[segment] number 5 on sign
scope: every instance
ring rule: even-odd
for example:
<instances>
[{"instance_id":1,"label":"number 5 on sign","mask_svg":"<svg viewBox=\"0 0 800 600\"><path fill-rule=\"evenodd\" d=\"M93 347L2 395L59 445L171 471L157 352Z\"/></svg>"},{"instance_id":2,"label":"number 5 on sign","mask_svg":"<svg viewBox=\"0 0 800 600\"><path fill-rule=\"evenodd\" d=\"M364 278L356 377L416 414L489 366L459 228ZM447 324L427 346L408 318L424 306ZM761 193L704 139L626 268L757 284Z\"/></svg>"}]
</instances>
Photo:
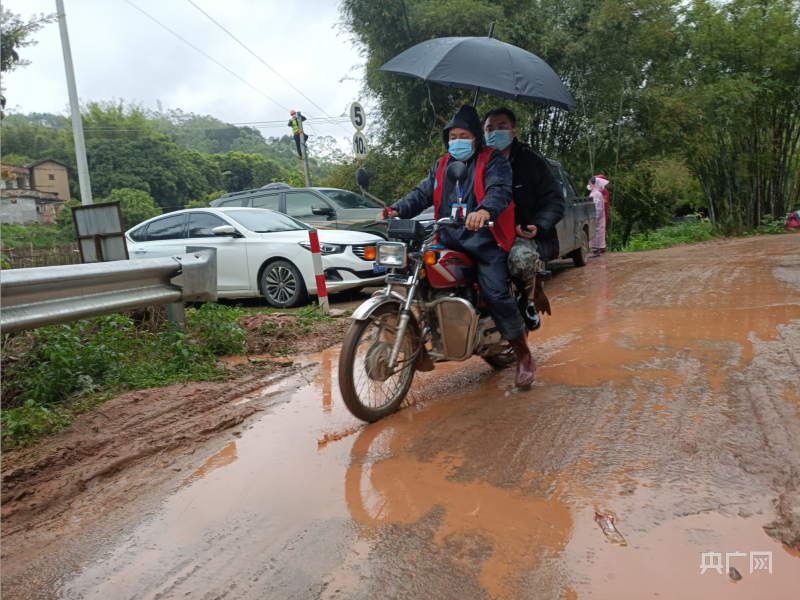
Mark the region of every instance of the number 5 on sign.
<instances>
[{"instance_id":1,"label":"number 5 on sign","mask_svg":"<svg viewBox=\"0 0 800 600\"><path fill-rule=\"evenodd\" d=\"M353 145L356 156L360 159L365 159L368 153L368 148L367 141L364 135L360 132L356 132L353 138Z\"/></svg>"},{"instance_id":2,"label":"number 5 on sign","mask_svg":"<svg viewBox=\"0 0 800 600\"><path fill-rule=\"evenodd\" d=\"M358 102L351 103L350 112L350 116L351 122L356 130L359 131L363 130L366 124L366 117L365 112L363 108Z\"/></svg>"}]
</instances>

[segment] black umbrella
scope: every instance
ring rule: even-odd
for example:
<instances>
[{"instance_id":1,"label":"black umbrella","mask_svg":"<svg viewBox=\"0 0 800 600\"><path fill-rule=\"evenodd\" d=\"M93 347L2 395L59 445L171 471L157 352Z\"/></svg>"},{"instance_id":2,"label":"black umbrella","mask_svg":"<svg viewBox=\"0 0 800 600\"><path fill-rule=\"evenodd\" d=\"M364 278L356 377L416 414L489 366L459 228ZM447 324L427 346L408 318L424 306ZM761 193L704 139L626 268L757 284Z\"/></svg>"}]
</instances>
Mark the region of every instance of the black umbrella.
<instances>
[{"instance_id":1,"label":"black umbrella","mask_svg":"<svg viewBox=\"0 0 800 600\"><path fill-rule=\"evenodd\" d=\"M425 41L405 51L382 66L380 70L417 78L447 86L474 90L478 93L483 92L518 101L528 101L568 110L576 106L574 101L555 71L540 58L529 52L492 38L490 30L490 37L448 37Z\"/></svg>"}]
</instances>

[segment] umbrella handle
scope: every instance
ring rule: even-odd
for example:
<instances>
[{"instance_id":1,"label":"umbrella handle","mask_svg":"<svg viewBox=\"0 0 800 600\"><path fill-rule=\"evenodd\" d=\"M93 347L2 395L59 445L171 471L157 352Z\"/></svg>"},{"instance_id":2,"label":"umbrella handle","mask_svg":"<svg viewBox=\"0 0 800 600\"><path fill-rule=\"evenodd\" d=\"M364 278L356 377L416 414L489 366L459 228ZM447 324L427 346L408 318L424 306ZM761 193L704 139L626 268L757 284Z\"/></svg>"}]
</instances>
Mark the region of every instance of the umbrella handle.
<instances>
[{"instance_id":1,"label":"umbrella handle","mask_svg":"<svg viewBox=\"0 0 800 600\"><path fill-rule=\"evenodd\" d=\"M493 39L493 29L494 31L495 22L491 22L489 33L487 37L491 39L492 37ZM473 107L476 107L479 95L479 90L476 90L473 103Z\"/></svg>"}]
</instances>

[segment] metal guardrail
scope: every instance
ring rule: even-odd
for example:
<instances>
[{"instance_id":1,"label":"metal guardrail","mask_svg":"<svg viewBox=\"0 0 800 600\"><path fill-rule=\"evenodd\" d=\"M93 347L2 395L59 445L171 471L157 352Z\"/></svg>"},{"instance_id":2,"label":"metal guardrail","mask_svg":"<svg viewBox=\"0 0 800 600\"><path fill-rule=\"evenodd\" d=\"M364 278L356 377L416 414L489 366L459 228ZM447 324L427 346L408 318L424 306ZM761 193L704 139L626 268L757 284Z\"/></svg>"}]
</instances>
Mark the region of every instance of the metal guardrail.
<instances>
[{"instance_id":1,"label":"metal guardrail","mask_svg":"<svg viewBox=\"0 0 800 600\"><path fill-rule=\"evenodd\" d=\"M0 331L4 334L128 310L169 303L217 300L217 262L215 249L186 247L187 254L171 257L36 268L5 270L0 274Z\"/></svg>"}]
</instances>

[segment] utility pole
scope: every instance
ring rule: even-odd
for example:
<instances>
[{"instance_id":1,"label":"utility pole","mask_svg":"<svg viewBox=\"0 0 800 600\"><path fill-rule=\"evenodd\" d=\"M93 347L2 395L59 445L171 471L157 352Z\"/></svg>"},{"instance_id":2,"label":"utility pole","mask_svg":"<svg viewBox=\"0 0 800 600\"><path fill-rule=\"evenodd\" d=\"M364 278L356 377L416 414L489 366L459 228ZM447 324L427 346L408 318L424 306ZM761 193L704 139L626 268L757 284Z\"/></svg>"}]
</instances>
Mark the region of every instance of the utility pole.
<instances>
[{"instance_id":1,"label":"utility pole","mask_svg":"<svg viewBox=\"0 0 800 600\"><path fill-rule=\"evenodd\" d=\"M302 156L301 159L303 166L306 187L311 187L311 183L308 162L308 151L305 139L302 122L302 114L298 111L296 114L297 123L300 130L300 144Z\"/></svg>"},{"instance_id":2,"label":"utility pole","mask_svg":"<svg viewBox=\"0 0 800 600\"><path fill-rule=\"evenodd\" d=\"M72 59L64 5L63 0L56 0L59 23L71 111L73 133L75 145L81 201L83 205L89 205L93 203L91 191L88 167L79 101L77 91Z\"/></svg>"}]
</instances>

